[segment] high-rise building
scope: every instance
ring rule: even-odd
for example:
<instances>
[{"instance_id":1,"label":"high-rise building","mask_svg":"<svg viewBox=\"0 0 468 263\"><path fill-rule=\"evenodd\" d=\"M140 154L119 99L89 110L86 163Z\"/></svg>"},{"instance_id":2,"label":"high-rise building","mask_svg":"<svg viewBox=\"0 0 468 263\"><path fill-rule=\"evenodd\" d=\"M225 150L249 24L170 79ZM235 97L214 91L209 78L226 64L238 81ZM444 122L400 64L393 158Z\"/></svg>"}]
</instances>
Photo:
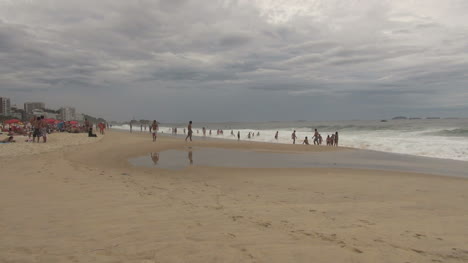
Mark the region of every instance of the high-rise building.
<instances>
[{"instance_id":1,"label":"high-rise building","mask_svg":"<svg viewBox=\"0 0 468 263\"><path fill-rule=\"evenodd\" d=\"M76 120L76 112L75 108L71 107L63 107L59 109L60 114L60 116L59 114L61 120L66 121Z\"/></svg>"},{"instance_id":2,"label":"high-rise building","mask_svg":"<svg viewBox=\"0 0 468 263\"><path fill-rule=\"evenodd\" d=\"M11 110L10 99L5 97L0 97L0 115L5 116L10 116L11 114Z\"/></svg>"},{"instance_id":3,"label":"high-rise building","mask_svg":"<svg viewBox=\"0 0 468 263\"><path fill-rule=\"evenodd\" d=\"M24 109L27 114L32 114L33 110L38 109L44 110L45 108L45 104L42 102L27 102L25 103L24 104Z\"/></svg>"}]
</instances>

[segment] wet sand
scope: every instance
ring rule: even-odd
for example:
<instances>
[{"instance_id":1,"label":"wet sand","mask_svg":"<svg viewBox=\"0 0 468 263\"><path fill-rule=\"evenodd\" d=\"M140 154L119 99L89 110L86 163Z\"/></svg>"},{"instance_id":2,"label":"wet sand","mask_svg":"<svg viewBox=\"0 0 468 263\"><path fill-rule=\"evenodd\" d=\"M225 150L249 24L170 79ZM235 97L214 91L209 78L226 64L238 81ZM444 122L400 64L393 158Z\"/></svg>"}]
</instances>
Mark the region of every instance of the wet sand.
<instances>
[{"instance_id":1,"label":"wet sand","mask_svg":"<svg viewBox=\"0 0 468 263\"><path fill-rule=\"evenodd\" d=\"M324 152L280 153L260 151L252 151L237 149L231 149L196 147L187 146L182 150L170 150L154 153L145 154L145 155L128 159L132 165L174 170L180 169L184 169L190 166L224 167L237 168L344 168L421 173L436 175L465 177L468 178L468 163L463 161L448 160L372 151L355 149L341 149L340 151Z\"/></svg>"},{"instance_id":2,"label":"wet sand","mask_svg":"<svg viewBox=\"0 0 468 263\"><path fill-rule=\"evenodd\" d=\"M236 168L193 166L175 171L150 167L134 167L127 160L153 152L202 147L281 153L312 154L334 157L345 154L351 150L297 145L284 145L214 140L196 141L188 145L179 138L163 137L156 143L152 143L150 134L111 132L98 142L69 147L56 151L20 157L0 158L1 171L0 198L0 262L464 262L468 261L468 179L455 177L360 169L320 168ZM374 163L385 162L376 155ZM346 158L360 158L355 154Z\"/></svg>"}]
</instances>

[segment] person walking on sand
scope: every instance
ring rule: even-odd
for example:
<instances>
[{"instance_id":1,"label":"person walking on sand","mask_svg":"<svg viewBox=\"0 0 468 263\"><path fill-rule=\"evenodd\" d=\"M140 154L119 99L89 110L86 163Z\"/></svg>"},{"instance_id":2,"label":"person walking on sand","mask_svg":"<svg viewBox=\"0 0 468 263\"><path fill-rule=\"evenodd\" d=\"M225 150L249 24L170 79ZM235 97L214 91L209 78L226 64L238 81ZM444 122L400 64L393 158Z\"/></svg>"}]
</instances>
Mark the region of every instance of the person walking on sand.
<instances>
[{"instance_id":1,"label":"person walking on sand","mask_svg":"<svg viewBox=\"0 0 468 263\"><path fill-rule=\"evenodd\" d=\"M186 138L185 139L186 142L189 137L191 142L192 140L192 132L193 134L192 127L192 121L189 121L189 124L187 128L188 134Z\"/></svg>"},{"instance_id":2,"label":"person walking on sand","mask_svg":"<svg viewBox=\"0 0 468 263\"><path fill-rule=\"evenodd\" d=\"M157 136L158 124L156 120L154 120L150 128L150 132L152 129L152 134L153 142L155 142L157 138Z\"/></svg>"},{"instance_id":3,"label":"person walking on sand","mask_svg":"<svg viewBox=\"0 0 468 263\"><path fill-rule=\"evenodd\" d=\"M292 141L293 139L293 143L294 145L297 138L296 134L296 130L294 130L291 136Z\"/></svg>"}]
</instances>

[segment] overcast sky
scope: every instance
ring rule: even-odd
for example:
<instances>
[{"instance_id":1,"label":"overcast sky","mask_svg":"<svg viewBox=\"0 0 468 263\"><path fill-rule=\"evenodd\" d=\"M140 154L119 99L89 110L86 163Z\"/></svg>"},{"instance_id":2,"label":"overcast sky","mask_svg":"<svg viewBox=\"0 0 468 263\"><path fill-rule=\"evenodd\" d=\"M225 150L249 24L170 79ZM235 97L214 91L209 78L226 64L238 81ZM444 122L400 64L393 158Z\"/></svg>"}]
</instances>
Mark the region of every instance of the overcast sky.
<instances>
[{"instance_id":1,"label":"overcast sky","mask_svg":"<svg viewBox=\"0 0 468 263\"><path fill-rule=\"evenodd\" d=\"M399 115L468 117L468 0L460 0L203 0L140 0L0 0L0 96L10 97L20 107L24 101L42 101L52 108L67 105L75 106L78 111L114 120L155 119L162 121L244 121L381 119Z\"/></svg>"}]
</instances>

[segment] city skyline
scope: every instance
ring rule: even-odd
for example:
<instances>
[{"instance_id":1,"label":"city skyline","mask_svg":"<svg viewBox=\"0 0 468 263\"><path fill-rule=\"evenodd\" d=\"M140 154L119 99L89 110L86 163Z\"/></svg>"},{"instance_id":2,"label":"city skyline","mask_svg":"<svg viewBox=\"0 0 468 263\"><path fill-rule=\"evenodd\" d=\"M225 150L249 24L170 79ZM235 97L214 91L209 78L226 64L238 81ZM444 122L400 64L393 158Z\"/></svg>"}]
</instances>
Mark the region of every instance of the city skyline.
<instances>
[{"instance_id":1,"label":"city skyline","mask_svg":"<svg viewBox=\"0 0 468 263\"><path fill-rule=\"evenodd\" d=\"M459 0L438 1L434 0L396 1L373 0L355 1L294 0L218 1L211 2L186 0L170 1L141 1L134 3L123 1L36 1L0 2L0 73L1 95L19 103L34 100L45 101L53 107L72 105L109 120L156 119L166 122L184 122L191 120L202 122L242 121L347 120L389 119L401 115L412 117L468 117L468 74L468 17L468 2Z\"/></svg>"}]
</instances>

